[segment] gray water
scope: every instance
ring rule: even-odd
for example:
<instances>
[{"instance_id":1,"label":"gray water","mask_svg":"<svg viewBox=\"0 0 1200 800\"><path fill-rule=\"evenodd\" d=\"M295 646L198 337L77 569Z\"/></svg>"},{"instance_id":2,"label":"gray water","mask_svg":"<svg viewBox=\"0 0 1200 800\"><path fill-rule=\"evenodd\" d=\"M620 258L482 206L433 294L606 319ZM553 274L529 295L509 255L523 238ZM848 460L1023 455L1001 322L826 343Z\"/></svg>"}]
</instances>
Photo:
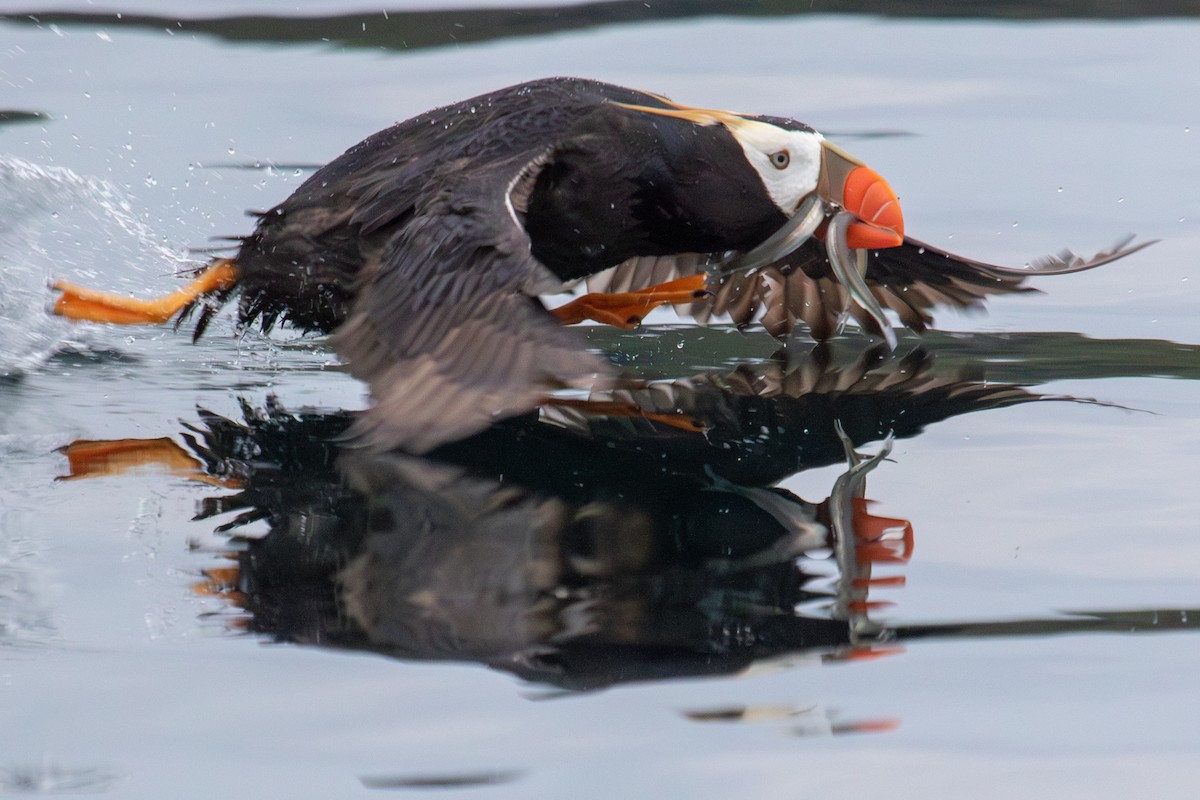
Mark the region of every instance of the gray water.
<instances>
[{"instance_id":1,"label":"gray water","mask_svg":"<svg viewBox=\"0 0 1200 800\"><path fill-rule=\"evenodd\" d=\"M1137 4L1090 14L1090 4L971 4L972 12L917 3L886 17L855 4L600 3L518 13L494 3L438 13L315 2L128 2L113 14L83 2L38 3L0 17L0 309L0 792L103 792L115 797L354 797L389 789L404 796L579 797L1195 797L1199 772L1200 501L1193 486L1200 440L1200 228L1199 7ZM278 535L263 518L224 532L239 512L219 500L255 490L258 504L306 525L336 518L312 507L345 491L350 479L313 462L271 472L263 455L239 483L196 455L207 410L234 421L275 394L286 408L356 409L367 401L317 338L237 336L227 319L198 344L168 330L76 327L44 314L51 276L147 294L161 291L217 237L247 232L245 211L278 203L307 173L371 132L432 106L549 73L582 75L661 92L687 104L792 116L816 125L875 168L901 193L910 234L971 257L1014 265L1067 246L1087 255L1130 232L1160 243L1093 272L1038 281L1045 294L993 301L988 316L940 315L937 335L907 338L871 375L905 369L942 388L941 405L904 403L857 444L870 454L910 415L929 414L866 479L872 513L912 522L912 557L876 569L907 584L873 588L854 637L833 598L818 596L766 613L758 605L769 581L803 568L819 591L835 593L839 571L830 557L775 564L735 587L713 557L665 566L632 589L612 574L551 585L572 635L531 636L483 595L438 596L461 616L456 638L435 641L356 629L324 580L255 595L212 584L213 569L260 569L248 538ZM593 336L650 376L771 369L773 342L721 329L678 329L665 311L645 332ZM88 476L59 449L79 440L167 439L194 460ZM780 486L811 502L825 500L846 468L837 458L779 471ZM865 341L848 335L828 365L798 342L788 357L795 374L849 375ZM659 628L642 617L675 586L663 576L710 587ZM485 585L521 554L511 547L456 561L428 551ZM504 477L473 483L423 464L403 468L467 492L494 491ZM604 602L631 596L622 625L604 626ZM1021 387L1005 401L981 399L995 386ZM690 639L683 620L712 624ZM1098 403L1036 400L1066 394Z\"/></svg>"}]
</instances>

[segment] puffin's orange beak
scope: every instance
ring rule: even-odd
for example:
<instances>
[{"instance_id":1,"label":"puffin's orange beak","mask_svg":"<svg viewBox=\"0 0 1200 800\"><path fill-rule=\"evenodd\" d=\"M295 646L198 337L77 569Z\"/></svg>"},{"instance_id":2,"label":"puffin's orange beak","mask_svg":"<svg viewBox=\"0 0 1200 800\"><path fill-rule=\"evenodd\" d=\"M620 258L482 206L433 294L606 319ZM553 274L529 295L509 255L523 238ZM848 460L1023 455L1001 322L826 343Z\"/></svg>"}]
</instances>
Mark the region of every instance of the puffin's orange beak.
<instances>
[{"instance_id":1,"label":"puffin's orange beak","mask_svg":"<svg viewBox=\"0 0 1200 800\"><path fill-rule=\"evenodd\" d=\"M850 248L879 249L901 245L904 240L904 223L897 196L889 185L878 173L866 166L857 166L848 176L843 189L844 201L843 208L857 217L858 221L849 226L847 233L847 242Z\"/></svg>"},{"instance_id":2,"label":"puffin's orange beak","mask_svg":"<svg viewBox=\"0 0 1200 800\"><path fill-rule=\"evenodd\" d=\"M838 205L858 219L847 228L847 245L854 249L883 249L898 246L904 242L904 226L902 213L896 193L879 174L829 142L822 142L822 161L817 191L823 199Z\"/></svg>"}]
</instances>

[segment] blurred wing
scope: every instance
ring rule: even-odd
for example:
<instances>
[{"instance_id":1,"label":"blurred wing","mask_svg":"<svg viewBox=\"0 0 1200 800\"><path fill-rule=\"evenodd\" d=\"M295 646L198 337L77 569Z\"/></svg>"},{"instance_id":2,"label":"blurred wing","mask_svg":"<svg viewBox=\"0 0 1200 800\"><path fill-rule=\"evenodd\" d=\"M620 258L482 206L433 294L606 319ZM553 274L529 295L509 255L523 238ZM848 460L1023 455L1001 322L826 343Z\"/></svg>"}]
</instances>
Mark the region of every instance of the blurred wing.
<instances>
[{"instance_id":1,"label":"blurred wing","mask_svg":"<svg viewBox=\"0 0 1200 800\"><path fill-rule=\"evenodd\" d=\"M1065 249L1060 254L1034 259L1027 268L1006 267L967 259L910 238L898 247L870 252L866 281L881 305L896 312L905 326L922 333L932 321L932 309L942 306L978 310L988 295L1037 291L1025 285L1026 278L1084 271L1123 258L1154 242L1132 244L1129 236L1087 260ZM822 242L813 240L773 265L749 272L725 275L714 281L711 308L697 310L702 314L729 314L734 324L747 325L762 311L761 322L775 336L786 336L799 320L807 325L814 339L825 340L834 334L839 317L845 312L868 332L879 334L877 323L855 303L850 302L847 290L834 277Z\"/></svg>"},{"instance_id":2,"label":"blurred wing","mask_svg":"<svg viewBox=\"0 0 1200 800\"><path fill-rule=\"evenodd\" d=\"M401 224L376 263L366 270L351 315L333 336L333 344L350 365L350 371L369 385L375 404L355 425L350 434L375 449L399 448L420 453L485 428L494 421L533 409L550 391L567 386L590 386L610 370L606 361L588 352L583 336L562 327L540 305L535 296L560 282L530 255L529 242L513 208L514 195L526 190L544 159L526 164L489 167L484 175L462 169L458 176L436 181L436 191Z\"/></svg>"}]
</instances>

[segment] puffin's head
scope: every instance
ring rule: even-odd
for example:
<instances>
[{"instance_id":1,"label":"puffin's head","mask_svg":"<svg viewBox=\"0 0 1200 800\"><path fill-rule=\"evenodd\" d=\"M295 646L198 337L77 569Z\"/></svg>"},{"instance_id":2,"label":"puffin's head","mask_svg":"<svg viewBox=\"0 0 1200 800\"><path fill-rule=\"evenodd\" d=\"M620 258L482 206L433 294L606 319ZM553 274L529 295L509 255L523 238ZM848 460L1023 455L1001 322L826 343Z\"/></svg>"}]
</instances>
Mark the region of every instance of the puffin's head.
<instances>
[{"instance_id":1,"label":"puffin's head","mask_svg":"<svg viewBox=\"0 0 1200 800\"><path fill-rule=\"evenodd\" d=\"M702 126L722 125L742 149L748 162L758 175L773 203L788 217L795 216L806 199L816 196L828 212L847 211L857 219L846 231L846 244L853 249L881 249L900 245L904 239L903 216L895 193L879 174L828 141L811 127L791 119L743 114L681 106L659 97L668 107L663 108L617 104L639 111L686 120Z\"/></svg>"}]
</instances>

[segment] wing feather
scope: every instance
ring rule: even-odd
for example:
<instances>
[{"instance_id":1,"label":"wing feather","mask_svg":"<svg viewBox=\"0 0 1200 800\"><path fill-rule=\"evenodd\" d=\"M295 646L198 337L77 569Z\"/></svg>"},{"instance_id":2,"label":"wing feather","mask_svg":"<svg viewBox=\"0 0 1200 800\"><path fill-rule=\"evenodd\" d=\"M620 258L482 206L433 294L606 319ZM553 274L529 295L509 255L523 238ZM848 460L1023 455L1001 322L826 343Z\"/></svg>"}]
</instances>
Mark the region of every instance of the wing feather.
<instances>
[{"instance_id":1,"label":"wing feather","mask_svg":"<svg viewBox=\"0 0 1200 800\"><path fill-rule=\"evenodd\" d=\"M530 294L553 278L530 254L530 242L505 202L515 179L532 161L500 165L458 181L443 179L436 195L424 202L394 234L377 264L367 271L348 320L334 333L333 344L349 363L350 371L369 385L375 404L356 424L350 434L375 449L399 448L418 453L483 429L496 420L529 411L557 387L603 385L610 371L607 361L588 352L584 337L559 325Z\"/></svg>"},{"instance_id":2,"label":"wing feather","mask_svg":"<svg viewBox=\"0 0 1200 800\"><path fill-rule=\"evenodd\" d=\"M932 310L941 307L980 310L987 296L1038 291L1026 285L1027 278L1079 272L1107 264L1140 250L1154 242L1133 243L1130 236L1087 259L1068 251L1035 259L1025 268L1008 267L967 259L910 238L898 247L870 252L866 280L882 307L893 309L907 327L922 333L933 321ZM699 322L727 313L738 326L746 326L762 310L761 322L773 336L786 337L798 321L808 326L811 336L819 341L832 337L842 313L847 312L865 331L879 333L878 323L849 299L847 290L836 280L821 242L814 239L776 263L754 270L717 276L709 283L714 297L703 309L693 305L689 312Z\"/></svg>"}]
</instances>

